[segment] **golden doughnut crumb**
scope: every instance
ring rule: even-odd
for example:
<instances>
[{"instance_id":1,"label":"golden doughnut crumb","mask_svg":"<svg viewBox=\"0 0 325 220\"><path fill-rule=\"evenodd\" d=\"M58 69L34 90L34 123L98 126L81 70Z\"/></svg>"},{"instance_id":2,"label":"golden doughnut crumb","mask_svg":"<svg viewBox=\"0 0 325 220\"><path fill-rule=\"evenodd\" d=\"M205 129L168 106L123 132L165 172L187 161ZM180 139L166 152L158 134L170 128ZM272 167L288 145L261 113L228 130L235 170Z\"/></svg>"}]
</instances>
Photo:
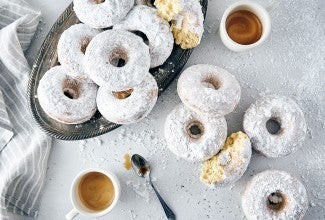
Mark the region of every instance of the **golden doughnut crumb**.
<instances>
[{"instance_id":1,"label":"golden doughnut crumb","mask_svg":"<svg viewBox=\"0 0 325 220\"><path fill-rule=\"evenodd\" d=\"M131 87L130 89L123 91L114 91L112 92L114 96L118 99L125 99L132 95L133 90Z\"/></svg>"},{"instance_id":2,"label":"golden doughnut crumb","mask_svg":"<svg viewBox=\"0 0 325 220\"><path fill-rule=\"evenodd\" d=\"M178 14L181 10L181 6L179 1L177 0L156 0L154 3L158 11L159 16L168 21L171 21L177 13Z\"/></svg>"},{"instance_id":3,"label":"golden doughnut crumb","mask_svg":"<svg viewBox=\"0 0 325 220\"><path fill-rule=\"evenodd\" d=\"M225 167L229 164L232 159L235 163L240 164L244 162L239 159L244 147L244 143L248 140L248 136L243 132L239 131L230 135L227 139L224 146L219 153L204 162L201 172L201 176L200 179L205 183L209 184L213 184L217 183L221 181L225 178ZM225 155L229 156L228 160L225 161L225 158L220 158ZM234 160L239 160L235 162Z\"/></svg>"},{"instance_id":4,"label":"golden doughnut crumb","mask_svg":"<svg viewBox=\"0 0 325 220\"><path fill-rule=\"evenodd\" d=\"M190 31L192 30L186 27L190 27L189 23L190 24L191 23L189 14L188 16L185 16L183 20L181 25L178 25L178 21L173 21L171 27L172 32L175 39L176 44L181 45L179 46L183 49L187 49L195 47L198 45L199 45L201 38L199 34Z\"/></svg>"},{"instance_id":5,"label":"golden doughnut crumb","mask_svg":"<svg viewBox=\"0 0 325 220\"><path fill-rule=\"evenodd\" d=\"M124 156L124 164L123 162L124 167L126 170L130 170L132 167L131 157L130 154L126 153Z\"/></svg>"}]
</instances>

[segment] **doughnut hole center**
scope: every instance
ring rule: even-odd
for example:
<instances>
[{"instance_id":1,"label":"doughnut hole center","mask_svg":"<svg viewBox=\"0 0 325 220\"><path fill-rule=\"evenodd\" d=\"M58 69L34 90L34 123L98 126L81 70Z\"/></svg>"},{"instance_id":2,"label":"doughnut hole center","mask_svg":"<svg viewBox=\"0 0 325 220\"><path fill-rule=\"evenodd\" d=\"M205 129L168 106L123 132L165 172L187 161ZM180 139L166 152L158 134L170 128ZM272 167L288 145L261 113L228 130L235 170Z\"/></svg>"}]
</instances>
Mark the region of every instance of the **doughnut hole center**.
<instances>
[{"instance_id":1,"label":"doughnut hole center","mask_svg":"<svg viewBox=\"0 0 325 220\"><path fill-rule=\"evenodd\" d=\"M215 77L211 77L213 76L209 77L208 77L203 80L202 83L205 87L217 90L220 88L221 84L221 82Z\"/></svg>"},{"instance_id":2,"label":"doughnut hole center","mask_svg":"<svg viewBox=\"0 0 325 220\"><path fill-rule=\"evenodd\" d=\"M81 91L80 87L79 82L73 79L66 79L65 81L64 79L62 90L64 95L70 99L78 99L80 96Z\"/></svg>"},{"instance_id":3,"label":"doughnut hole center","mask_svg":"<svg viewBox=\"0 0 325 220\"><path fill-rule=\"evenodd\" d=\"M112 92L114 96L118 99L125 99L131 96L131 95L133 91L132 87L131 89L126 90L122 91L114 91Z\"/></svg>"},{"instance_id":4,"label":"doughnut hole center","mask_svg":"<svg viewBox=\"0 0 325 220\"><path fill-rule=\"evenodd\" d=\"M100 4L105 2L105 0L93 0L95 4Z\"/></svg>"},{"instance_id":5,"label":"doughnut hole center","mask_svg":"<svg viewBox=\"0 0 325 220\"><path fill-rule=\"evenodd\" d=\"M89 44L91 40L90 38L86 37L84 38L83 38L81 42L81 46L80 49L83 54L85 54L85 52L87 48L87 47Z\"/></svg>"},{"instance_id":6,"label":"doughnut hole center","mask_svg":"<svg viewBox=\"0 0 325 220\"><path fill-rule=\"evenodd\" d=\"M204 132L204 127L202 123L198 121L193 121L189 123L186 128L186 131L190 138L195 139L195 140L199 139L203 136Z\"/></svg>"},{"instance_id":7,"label":"doughnut hole center","mask_svg":"<svg viewBox=\"0 0 325 220\"><path fill-rule=\"evenodd\" d=\"M111 53L109 56L109 60L110 64L116 67L121 67L125 66L128 60L128 55L125 49L123 48L115 48Z\"/></svg>"},{"instance_id":8,"label":"doughnut hole center","mask_svg":"<svg viewBox=\"0 0 325 220\"><path fill-rule=\"evenodd\" d=\"M266 128L269 133L273 135L279 134L281 130L281 123L279 119L275 118L270 118L266 123Z\"/></svg>"},{"instance_id":9,"label":"doughnut hole center","mask_svg":"<svg viewBox=\"0 0 325 220\"><path fill-rule=\"evenodd\" d=\"M147 45L149 45L149 40L147 36L143 32L139 31L131 31L132 33L142 38L144 43Z\"/></svg>"},{"instance_id":10,"label":"doughnut hole center","mask_svg":"<svg viewBox=\"0 0 325 220\"><path fill-rule=\"evenodd\" d=\"M271 210L275 212L279 212L283 210L285 208L286 204L286 199L285 195L280 192L281 191L277 191L270 194L267 199L267 207Z\"/></svg>"}]
</instances>

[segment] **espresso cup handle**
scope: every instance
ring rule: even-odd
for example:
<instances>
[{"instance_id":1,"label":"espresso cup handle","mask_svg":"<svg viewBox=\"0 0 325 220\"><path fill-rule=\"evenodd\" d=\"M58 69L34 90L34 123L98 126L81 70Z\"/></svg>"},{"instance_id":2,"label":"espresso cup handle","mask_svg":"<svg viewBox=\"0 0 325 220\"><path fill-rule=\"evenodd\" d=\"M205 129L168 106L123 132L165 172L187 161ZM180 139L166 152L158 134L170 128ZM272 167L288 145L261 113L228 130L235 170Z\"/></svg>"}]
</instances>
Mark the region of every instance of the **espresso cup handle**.
<instances>
[{"instance_id":1,"label":"espresso cup handle","mask_svg":"<svg viewBox=\"0 0 325 220\"><path fill-rule=\"evenodd\" d=\"M73 208L68 214L67 213L65 217L66 219L67 220L71 220L79 213L77 209Z\"/></svg>"}]
</instances>

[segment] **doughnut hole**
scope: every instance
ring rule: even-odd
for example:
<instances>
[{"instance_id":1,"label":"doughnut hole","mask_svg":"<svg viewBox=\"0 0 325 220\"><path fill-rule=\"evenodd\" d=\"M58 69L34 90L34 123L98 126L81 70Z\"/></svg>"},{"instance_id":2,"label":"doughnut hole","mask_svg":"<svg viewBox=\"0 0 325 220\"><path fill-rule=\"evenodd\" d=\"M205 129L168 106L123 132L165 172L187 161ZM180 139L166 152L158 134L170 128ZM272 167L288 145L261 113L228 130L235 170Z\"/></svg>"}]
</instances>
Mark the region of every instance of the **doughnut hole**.
<instances>
[{"instance_id":1,"label":"doughnut hole","mask_svg":"<svg viewBox=\"0 0 325 220\"><path fill-rule=\"evenodd\" d=\"M105 0L93 0L95 4L100 4L105 2Z\"/></svg>"},{"instance_id":2,"label":"doughnut hole","mask_svg":"<svg viewBox=\"0 0 325 220\"><path fill-rule=\"evenodd\" d=\"M201 138L203 136L204 132L204 127L202 123L196 120L195 121L191 121L186 127L186 132L191 139L197 140Z\"/></svg>"},{"instance_id":3,"label":"doughnut hole","mask_svg":"<svg viewBox=\"0 0 325 220\"><path fill-rule=\"evenodd\" d=\"M282 193L279 191L278 191L271 193L267 198L267 206L271 211L278 212L282 211L285 208L286 204L286 196Z\"/></svg>"},{"instance_id":4,"label":"doughnut hole","mask_svg":"<svg viewBox=\"0 0 325 220\"><path fill-rule=\"evenodd\" d=\"M269 133L273 135L279 134L281 131L281 123L279 119L274 117L272 118L270 118L266 123L266 128Z\"/></svg>"},{"instance_id":5,"label":"doughnut hole","mask_svg":"<svg viewBox=\"0 0 325 220\"><path fill-rule=\"evenodd\" d=\"M210 77L205 78L202 82L202 83L205 87L217 90L220 88L221 84L221 83L217 77L210 76Z\"/></svg>"},{"instance_id":6,"label":"doughnut hole","mask_svg":"<svg viewBox=\"0 0 325 220\"><path fill-rule=\"evenodd\" d=\"M63 82L62 86L62 90L65 96L69 98L70 99L78 99L80 96L81 91L79 83L77 80L70 78L66 78Z\"/></svg>"},{"instance_id":7,"label":"doughnut hole","mask_svg":"<svg viewBox=\"0 0 325 220\"><path fill-rule=\"evenodd\" d=\"M143 32L139 31L131 31L132 33L142 38L144 43L147 45L149 45L149 40L147 36Z\"/></svg>"},{"instance_id":8,"label":"doughnut hole","mask_svg":"<svg viewBox=\"0 0 325 220\"><path fill-rule=\"evenodd\" d=\"M131 87L130 89L122 91L114 91L112 92L114 96L118 99L125 99L131 96L131 95L133 91L133 90Z\"/></svg>"},{"instance_id":9,"label":"doughnut hole","mask_svg":"<svg viewBox=\"0 0 325 220\"><path fill-rule=\"evenodd\" d=\"M84 38L83 38L81 42L81 46L80 49L83 54L85 54L86 49L91 40L90 38L86 37Z\"/></svg>"},{"instance_id":10,"label":"doughnut hole","mask_svg":"<svg viewBox=\"0 0 325 220\"><path fill-rule=\"evenodd\" d=\"M112 50L111 54L109 56L109 60L110 64L116 67L121 67L125 66L128 60L128 54L126 50L124 48L120 47Z\"/></svg>"}]
</instances>

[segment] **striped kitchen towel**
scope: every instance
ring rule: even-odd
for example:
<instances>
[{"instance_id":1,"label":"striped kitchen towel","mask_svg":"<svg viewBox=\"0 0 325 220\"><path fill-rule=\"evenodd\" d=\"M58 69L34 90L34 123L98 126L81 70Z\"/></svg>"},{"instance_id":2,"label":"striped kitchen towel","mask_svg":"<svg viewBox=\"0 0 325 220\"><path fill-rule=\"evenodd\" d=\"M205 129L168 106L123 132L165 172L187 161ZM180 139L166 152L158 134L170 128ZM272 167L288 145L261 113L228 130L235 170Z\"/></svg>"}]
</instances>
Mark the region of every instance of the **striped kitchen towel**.
<instances>
[{"instance_id":1,"label":"striped kitchen towel","mask_svg":"<svg viewBox=\"0 0 325 220\"><path fill-rule=\"evenodd\" d=\"M37 128L29 113L26 96L28 79L30 68L24 55L24 53L28 48L38 25L40 16L40 12L32 8L29 4L22 0L0 0L0 91L0 135L0 219L9 219L7 213L10 212L17 214L29 216L37 216L40 200L41 191L44 185L48 157L51 145L51 139L45 134Z\"/></svg>"}]
</instances>

